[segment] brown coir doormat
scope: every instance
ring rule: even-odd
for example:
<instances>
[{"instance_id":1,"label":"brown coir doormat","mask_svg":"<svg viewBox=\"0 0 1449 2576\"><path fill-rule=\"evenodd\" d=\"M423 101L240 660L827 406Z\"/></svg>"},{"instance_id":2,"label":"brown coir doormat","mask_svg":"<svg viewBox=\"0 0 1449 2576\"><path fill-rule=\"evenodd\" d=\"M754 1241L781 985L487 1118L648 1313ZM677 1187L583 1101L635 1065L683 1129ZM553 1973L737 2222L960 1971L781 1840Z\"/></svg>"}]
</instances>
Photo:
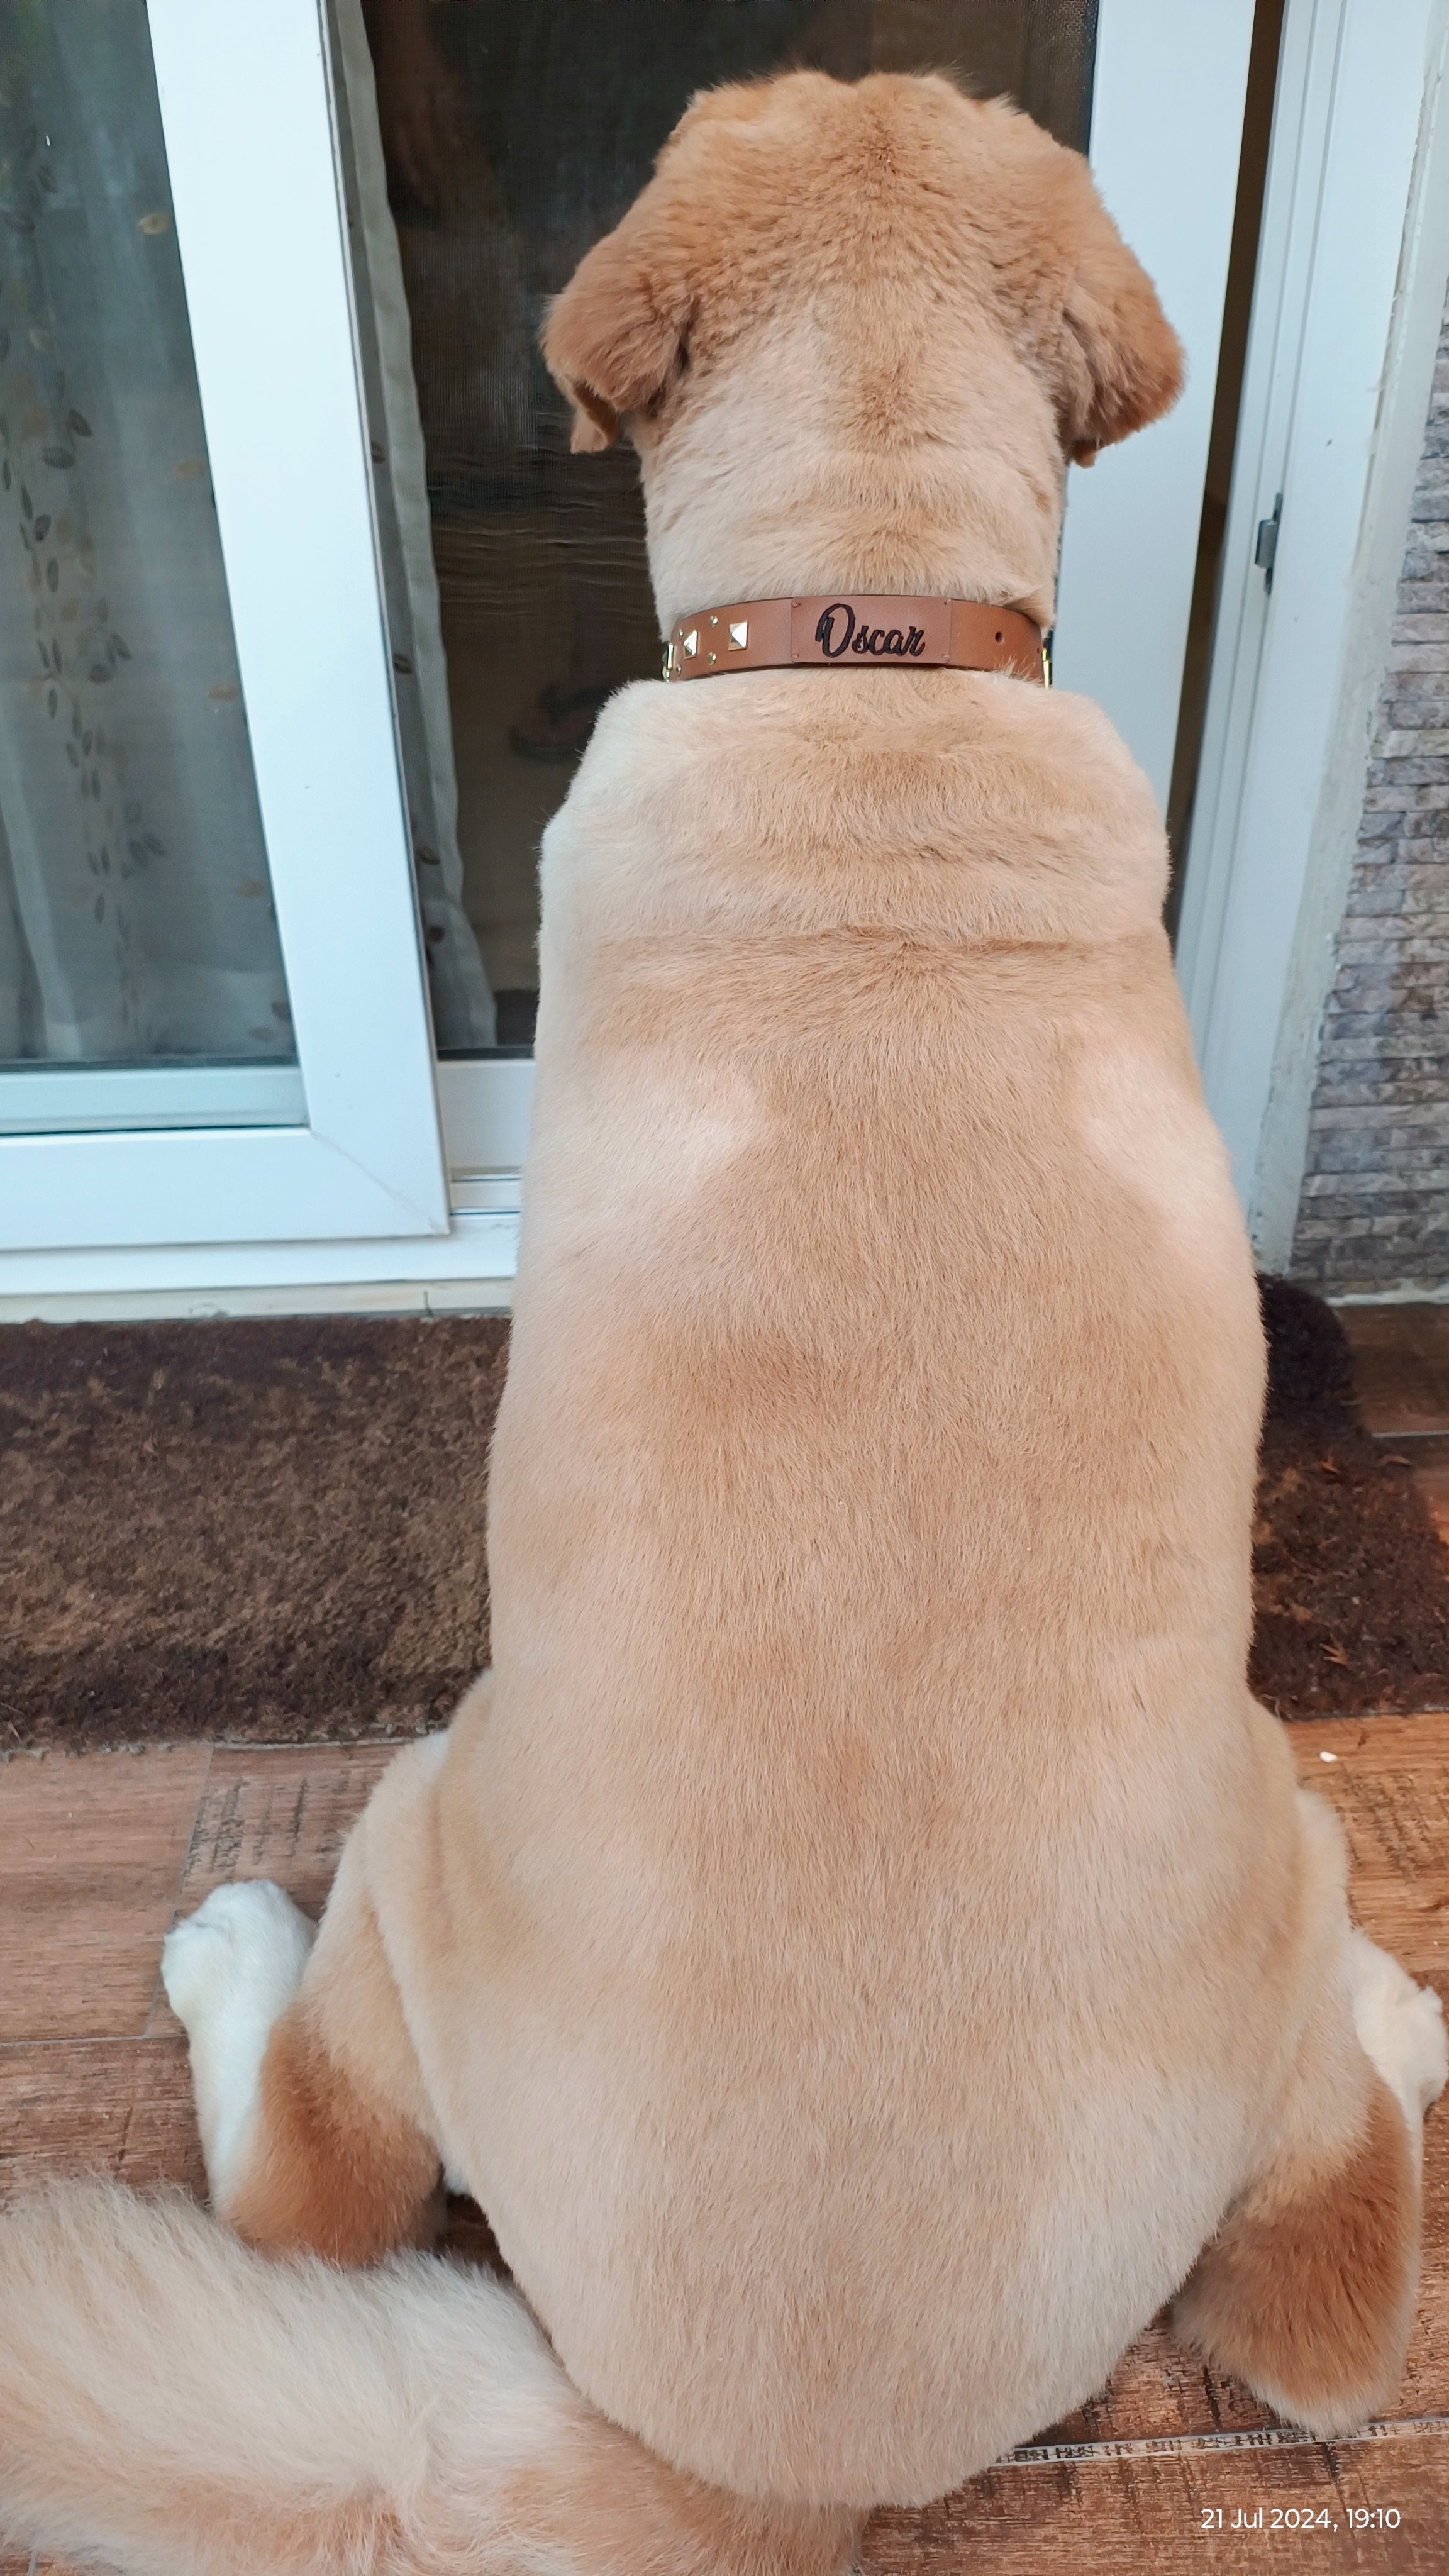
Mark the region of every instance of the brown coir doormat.
<instances>
[{"instance_id":1,"label":"brown coir doormat","mask_svg":"<svg viewBox=\"0 0 1449 2576\"><path fill-rule=\"evenodd\" d=\"M274 1741L410 1732L442 1721L487 1656L488 1614L484 1535L487 1450L507 1362L505 1321L325 1318L0 1328L0 1747L51 1742L77 1748L198 1737Z\"/></svg>"},{"instance_id":2,"label":"brown coir doormat","mask_svg":"<svg viewBox=\"0 0 1449 2576\"><path fill-rule=\"evenodd\" d=\"M484 1517L488 1439L505 1371L507 1326L495 1320L320 1320L0 1328L0 1750L51 1743L74 1748L199 1737L276 1741L410 1732L442 1722L488 1652ZM1449 1587L1445 1559L1405 1469L1389 1464L1355 1418L1344 1338L1328 1309L1302 1292L1271 1285L1264 1293L1274 1361L1255 1554L1260 1598L1253 1681L1285 1717L1449 1703Z\"/></svg>"}]
</instances>

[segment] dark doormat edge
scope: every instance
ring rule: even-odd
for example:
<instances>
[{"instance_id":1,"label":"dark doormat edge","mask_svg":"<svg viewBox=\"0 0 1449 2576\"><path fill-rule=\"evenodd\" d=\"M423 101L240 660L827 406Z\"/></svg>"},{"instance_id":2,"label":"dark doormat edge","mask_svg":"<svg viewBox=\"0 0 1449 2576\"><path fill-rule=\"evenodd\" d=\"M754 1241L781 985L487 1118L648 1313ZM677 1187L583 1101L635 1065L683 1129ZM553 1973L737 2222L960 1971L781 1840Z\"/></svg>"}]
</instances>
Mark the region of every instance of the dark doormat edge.
<instances>
[{"instance_id":1,"label":"dark doormat edge","mask_svg":"<svg viewBox=\"0 0 1449 2576\"><path fill-rule=\"evenodd\" d=\"M489 1652L485 1527L488 1446L506 1366L508 1323L499 1317L328 1318L0 1328L0 1637L0 1754L43 1747L116 1750L205 1740L234 1748L400 1742L443 1725ZM1341 1324L1324 1301L1291 1283L1265 1279L1260 1286L1271 1361L1253 1547L1256 1618L1250 1677L1256 1693L1283 1718L1367 1717L1449 1708L1449 1563L1411 1474L1364 1429L1354 1401L1352 1354Z\"/></svg>"}]
</instances>

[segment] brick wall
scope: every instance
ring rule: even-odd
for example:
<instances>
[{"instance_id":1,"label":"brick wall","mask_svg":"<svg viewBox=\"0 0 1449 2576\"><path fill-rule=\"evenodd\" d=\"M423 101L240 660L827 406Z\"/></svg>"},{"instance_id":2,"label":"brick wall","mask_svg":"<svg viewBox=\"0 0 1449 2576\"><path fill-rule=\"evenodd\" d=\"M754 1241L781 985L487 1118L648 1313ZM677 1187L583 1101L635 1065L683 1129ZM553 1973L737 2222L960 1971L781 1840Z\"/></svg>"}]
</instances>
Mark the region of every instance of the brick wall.
<instances>
[{"instance_id":1,"label":"brick wall","mask_svg":"<svg viewBox=\"0 0 1449 2576\"><path fill-rule=\"evenodd\" d=\"M1292 1265L1294 1275L1337 1294L1449 1283L1449 311L1446 307L1389 656L1375 719L1355 861L1323 1031Z\"/></svg>"}]
</instances>

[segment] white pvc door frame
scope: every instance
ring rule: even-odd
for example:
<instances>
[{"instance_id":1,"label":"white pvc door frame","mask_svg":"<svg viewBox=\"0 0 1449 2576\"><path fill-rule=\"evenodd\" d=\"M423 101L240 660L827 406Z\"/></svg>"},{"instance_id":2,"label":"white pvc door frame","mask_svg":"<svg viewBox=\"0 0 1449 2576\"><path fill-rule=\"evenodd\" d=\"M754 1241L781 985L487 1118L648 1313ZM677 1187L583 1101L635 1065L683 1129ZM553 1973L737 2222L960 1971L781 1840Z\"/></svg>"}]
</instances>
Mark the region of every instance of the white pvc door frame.
<instances>
[{"instance_id":1,"label":"white pvc door frame","mask_svg":"<svg viewBox=\"0 0 1449 2576\"><path fill-rule=\"evenodd\" d=\"M1175 742L1215 390L1254 15L1251 0L1100 0L1089 156L1106 207L1152 279L1187 355L1185 389L1166 418L1098 457L1091 469L1069 468L1054 654L1055 681L1094 698L1108 713L1149 778L1165 811Z\"/></svg>"},{"instance_id":2,"label":"white pvc door frame","mask_svg":"<svg viewBox=\"0 0 1449 2576\"><path fill-rule=\"evenodd\" d=\"M1305 1160L1319 1036L1357 835L1372 722L1387 652L1449 266L1449 117L1445 116L1447 0L1288 0L1204 734L1200 784L1187 862L1177 961L1210 1106L1224 1134L1260 1263L1273 1270L1288 1265ZM1271 588L1254 562L1256 528L1283 503Z\"/></svg>"},{"instance_id":3,"label":"white pvc door frame","mask_svg":"<svg viewBox=\"0 0 1449 2576\"><path fill-rule=\"evenodd\" d=\"M0 1139L0 1247L0 1285L0 1314L217 1310L328 1305L498 1302L511 1269L533 1069L516 1061L433 1061L397 753L319 0L149 0L177 215L235 624L303 1073L306 1126ZM1165 795L1186 636L1241 135L1252 0L1100 0L1090 158L1106 202L1152 275L1189 353L1189 387L1173 416L1070 478L1057 636L1058 681L1098 696ZM289 621L278 603L301 598L307 614Z\"/></svg>"}]
</instances>

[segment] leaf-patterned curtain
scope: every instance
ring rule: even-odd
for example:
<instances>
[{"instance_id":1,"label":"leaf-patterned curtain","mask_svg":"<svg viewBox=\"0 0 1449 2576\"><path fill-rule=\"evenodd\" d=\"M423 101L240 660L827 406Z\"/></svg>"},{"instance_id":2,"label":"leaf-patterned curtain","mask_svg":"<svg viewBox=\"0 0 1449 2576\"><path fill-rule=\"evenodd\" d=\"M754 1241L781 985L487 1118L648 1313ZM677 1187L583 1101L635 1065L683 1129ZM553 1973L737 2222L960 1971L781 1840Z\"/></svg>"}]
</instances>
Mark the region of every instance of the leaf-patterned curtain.
<instances>
[{"instance_id":1,"label":"leaf-patterned curtain","mask_svg":"<svg viewBox=\"0 0 1449 2576\"><path fill-rule=\"evenodd\" d=\"M211 491L143 0L0 0L0 1059L133 1063L157 1058L288 1059L294 1051Z\"/></svg>"}]
</instances>

